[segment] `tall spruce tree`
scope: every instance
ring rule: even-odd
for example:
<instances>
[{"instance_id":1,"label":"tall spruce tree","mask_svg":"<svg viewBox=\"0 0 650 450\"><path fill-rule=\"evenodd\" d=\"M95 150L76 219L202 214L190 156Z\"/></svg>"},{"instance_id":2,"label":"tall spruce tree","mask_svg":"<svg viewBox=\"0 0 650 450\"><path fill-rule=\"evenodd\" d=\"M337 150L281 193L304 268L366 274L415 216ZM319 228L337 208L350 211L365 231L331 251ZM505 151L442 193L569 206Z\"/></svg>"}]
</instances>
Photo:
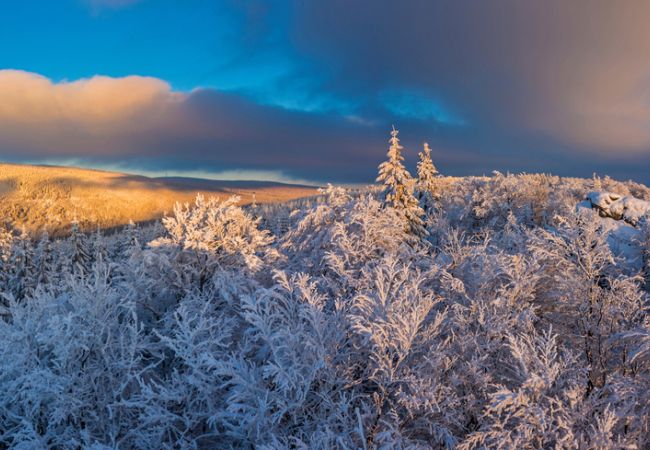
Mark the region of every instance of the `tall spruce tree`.
<instances>
[{"instance_id":1,"label":"tall spruce tree","mask_svg":"<svg viewBox=\"0 0 650 450\"><path fill-rule=\"evenodd\" d=\"M410 232L418 237L422 237L428 234L425 228L422 217L424 213L414 195L415 181L403 164L402 147L399 142L398 131L393 127L390 140L389 139L390 146L387 153L388 160L380 164L379 169L379 174L376 181L384 184L384 204L392 207L400 213L405 219Z\"/></svg>"},{"instance_id":2,"label":"tall spruce tree","mask_svg":"<svg viewBox=\"0 0 650 450\"><path fill-rule=\"evenodd\" d=\"M419 158L420 160L417 165L418 180L416 189L420 204L424 211L427 212L431 210L434 206L434 202L437 196L434 179L438 172L431 158L431 150L428 143L424 142L424 146L423 151L419 153Z\"/></svg>"}]
</instances>

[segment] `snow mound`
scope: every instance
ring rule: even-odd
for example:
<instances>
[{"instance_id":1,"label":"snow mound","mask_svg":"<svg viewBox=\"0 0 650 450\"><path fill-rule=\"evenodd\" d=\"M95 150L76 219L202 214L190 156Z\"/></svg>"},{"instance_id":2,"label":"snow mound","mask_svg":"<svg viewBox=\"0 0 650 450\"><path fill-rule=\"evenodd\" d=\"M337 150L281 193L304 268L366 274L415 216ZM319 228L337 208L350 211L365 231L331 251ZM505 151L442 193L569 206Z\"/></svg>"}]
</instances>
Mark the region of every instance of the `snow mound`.
<instances>
[{"instance_id":1,"label":"snow mound","mask_svg":"<svg viewBox=\"0 0 650 450\"><path fill-rule=\"evenodd\" d=\"M630 196L623 196L608 192L590 192L586 199L577 205L578 211L585 210L597 210L599 215L602 219L599 225L601 231L607 235L607 244L614 255L623 258L627 267L634 270L640 270L643 265L643 249L640 243L643 238L642 231L636 226L644 217L650 219L650 203Z\"/></svg>"},{"instance_id":2,"label":"snow mound","mask_svg":"<svg viewBox=\"0 0 650 450\"><path fill-rule=\"evenodd\" d=\"M598 210L600 217L608 217L617 220L622 220L634 226L643 218L650 216L650 202L641 200L631 196L623 196L609 192L590 192L587 196L587 202L588 200L592 208Z\"/></svg>"},{"instance_id":3,"label":"snow mound","mask_svg":"<svg viewBox=\"0 0 650 450\"><path fill-rule=\"evenodd\" d=\"M614 255L623 258L627 267L633 270L640 270L643 265L643 249L639 244L643 237L642 231L635 226L644 215L638 215L638 208L631 210L620 209L621 205L616 203L612 212L611 205L624 198L628 198L643 203L649 203L632 197L624 197L606 192L592 192L587 195L587 199L577 204L578 211L598 210L598 215L603 218L599 222L600 231L607 235L607 244ZM617 199L612 201L612 195Z\"/></svg>"}]
</instances>

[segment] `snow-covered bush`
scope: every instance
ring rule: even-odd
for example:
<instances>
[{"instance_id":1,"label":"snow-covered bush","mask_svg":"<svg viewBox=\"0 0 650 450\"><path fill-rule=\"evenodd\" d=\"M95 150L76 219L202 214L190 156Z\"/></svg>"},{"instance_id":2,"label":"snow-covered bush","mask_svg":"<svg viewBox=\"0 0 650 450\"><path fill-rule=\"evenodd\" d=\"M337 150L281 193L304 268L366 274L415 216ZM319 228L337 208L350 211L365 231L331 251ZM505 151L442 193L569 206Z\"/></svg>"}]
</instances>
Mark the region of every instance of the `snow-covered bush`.
<instances>
[{"instance_id":1,"label":"snow-covered bush","mask_svg":"<svg viewBox=\"0 0 650 450\"><path fill-rule=\"evenodd\" d=\"M148 370L147 337L143 335L137 319L133 302L108 281L110 268L98 264L93 268L94 282L88 283L79 279L67 279L66 293L56 296L42 291L28 301L9 304L10 317L0 323L0 388L0 442L9 447L22 448L69 448L90 447L97 444L113 447L128 446L139 439L137 426L140 405L134 400L140 389L139 385Z\"/></svg>"},{"instance_id":2,"label":"snow-covered bush","mask_svg":"<svg viewBox=\"0 0 650 450\"><path fill-rule=\"evenodd\" d=\"M237 205L239 198L235 196L223 201L213 198L205 199L202 195L198 195L192 208L187 204L177 204L174 210L174 215L163 219L165 234L149 243L150 252L142 257L145 263L150 266L152 279L161 278L155 283L162 283L162 288L169 287L178 292L187 292L195 288L202 290L209 282L212 276L220 270L236 270L254 273L263 268L265 263L270 262L275 255L275 250L268 245L274 240L269 232L258 228L259 219L254 219L243 209Z\"/></svg>"},{"instance_id":3,"label":"snow-covered bush","mask_svg":"<svg viewBox=\"0 0 650 450\"><path fill-rule=\"evenodd\" d=\"M423 213L414 195L415 185L403 166L396 131L391 142L392 162L382 167L386 186L353 191L329 185L319 197L276 205L238 206L236 198L221 201L198 196L194 205L180 205L162 222L146 226L131 225L111 235L81 233L73 224L69 238L34 237L7 228L0 235L0 448L314 448L648 448L650 444L650 321L648 313L649 231L647 217L629 224L578 206L590 192L614 192L647 200L650 194L645 186L602 178L568 179L545 175L503 175L456 178L420 174L421 188L435 193L435 206ZM426 234L410 226L404 207L422 219ZM613 245L612 234L626 241L626 252Z\"/></svg>"}]
</instances>

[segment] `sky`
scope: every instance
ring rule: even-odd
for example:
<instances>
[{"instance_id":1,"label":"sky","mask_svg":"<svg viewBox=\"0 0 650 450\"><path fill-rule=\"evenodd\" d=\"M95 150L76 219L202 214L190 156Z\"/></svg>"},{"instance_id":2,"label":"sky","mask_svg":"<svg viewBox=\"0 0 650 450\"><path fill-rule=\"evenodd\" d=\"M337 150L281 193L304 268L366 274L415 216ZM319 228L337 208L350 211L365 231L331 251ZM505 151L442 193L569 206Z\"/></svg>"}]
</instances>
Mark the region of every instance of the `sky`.
<instances>
[{"instance_id":1,"label":"sky","mask_svg":"<svg viewBox=\"0 0 650 450\"><path fill-rule=\"evenodd\" d=\"M650 2L590 0L524 2L516 0L249 0L24 0L0 5L0 161L75 165L149 174L302 182L369 183L375 179L377 166L385 157L391 126L399 129L408 167L414 173L417 154L427 140L435 163L443 175L481 175L493 172L543 172L569 176L607 175L650 183L650 26Z\"/></svg>"}]
</instances>

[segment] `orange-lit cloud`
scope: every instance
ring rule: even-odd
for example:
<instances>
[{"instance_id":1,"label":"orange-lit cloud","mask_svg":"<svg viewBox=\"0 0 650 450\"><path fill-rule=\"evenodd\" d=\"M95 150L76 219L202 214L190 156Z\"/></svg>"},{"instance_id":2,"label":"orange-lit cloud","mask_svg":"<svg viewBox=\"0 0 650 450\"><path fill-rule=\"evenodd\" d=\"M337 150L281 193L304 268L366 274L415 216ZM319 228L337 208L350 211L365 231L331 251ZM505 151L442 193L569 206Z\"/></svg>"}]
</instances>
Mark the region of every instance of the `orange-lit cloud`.
<instances>
[{"instance_id":1,"label":"orange-lit cloud","mask_svg":"<svg viewBox=\"0 0 650 450\"><path fill-rule=\"evenodd\" d=\"M0 70L0 153L30 155L86 156L130 154L136 151L134 136L150 134L155 135L158 130L165 128L186 97L183 93L173 92L167 83L155 78L132 76L117 78L99 76L73 81L54 82L37 74L13 70Z\"/></svg>"},{"instance_id":2,"label":"orange-lit cloud","mask_svg":"<svg viewBox=\"0 0 650 450\"><path fill-rule=\"evenodd\" d=\"M26 127L44 125L73 125L86 129L107 129L128 126L138 122L143 123L150 122L166 110L184 99L182 94L172 92L168 84L156 78L133 76L114 78L100 76L69 82L54 83L48 79L36 74L13 70L0 70L0 126L12 125Z\"/></svg>"}]
</instances>

